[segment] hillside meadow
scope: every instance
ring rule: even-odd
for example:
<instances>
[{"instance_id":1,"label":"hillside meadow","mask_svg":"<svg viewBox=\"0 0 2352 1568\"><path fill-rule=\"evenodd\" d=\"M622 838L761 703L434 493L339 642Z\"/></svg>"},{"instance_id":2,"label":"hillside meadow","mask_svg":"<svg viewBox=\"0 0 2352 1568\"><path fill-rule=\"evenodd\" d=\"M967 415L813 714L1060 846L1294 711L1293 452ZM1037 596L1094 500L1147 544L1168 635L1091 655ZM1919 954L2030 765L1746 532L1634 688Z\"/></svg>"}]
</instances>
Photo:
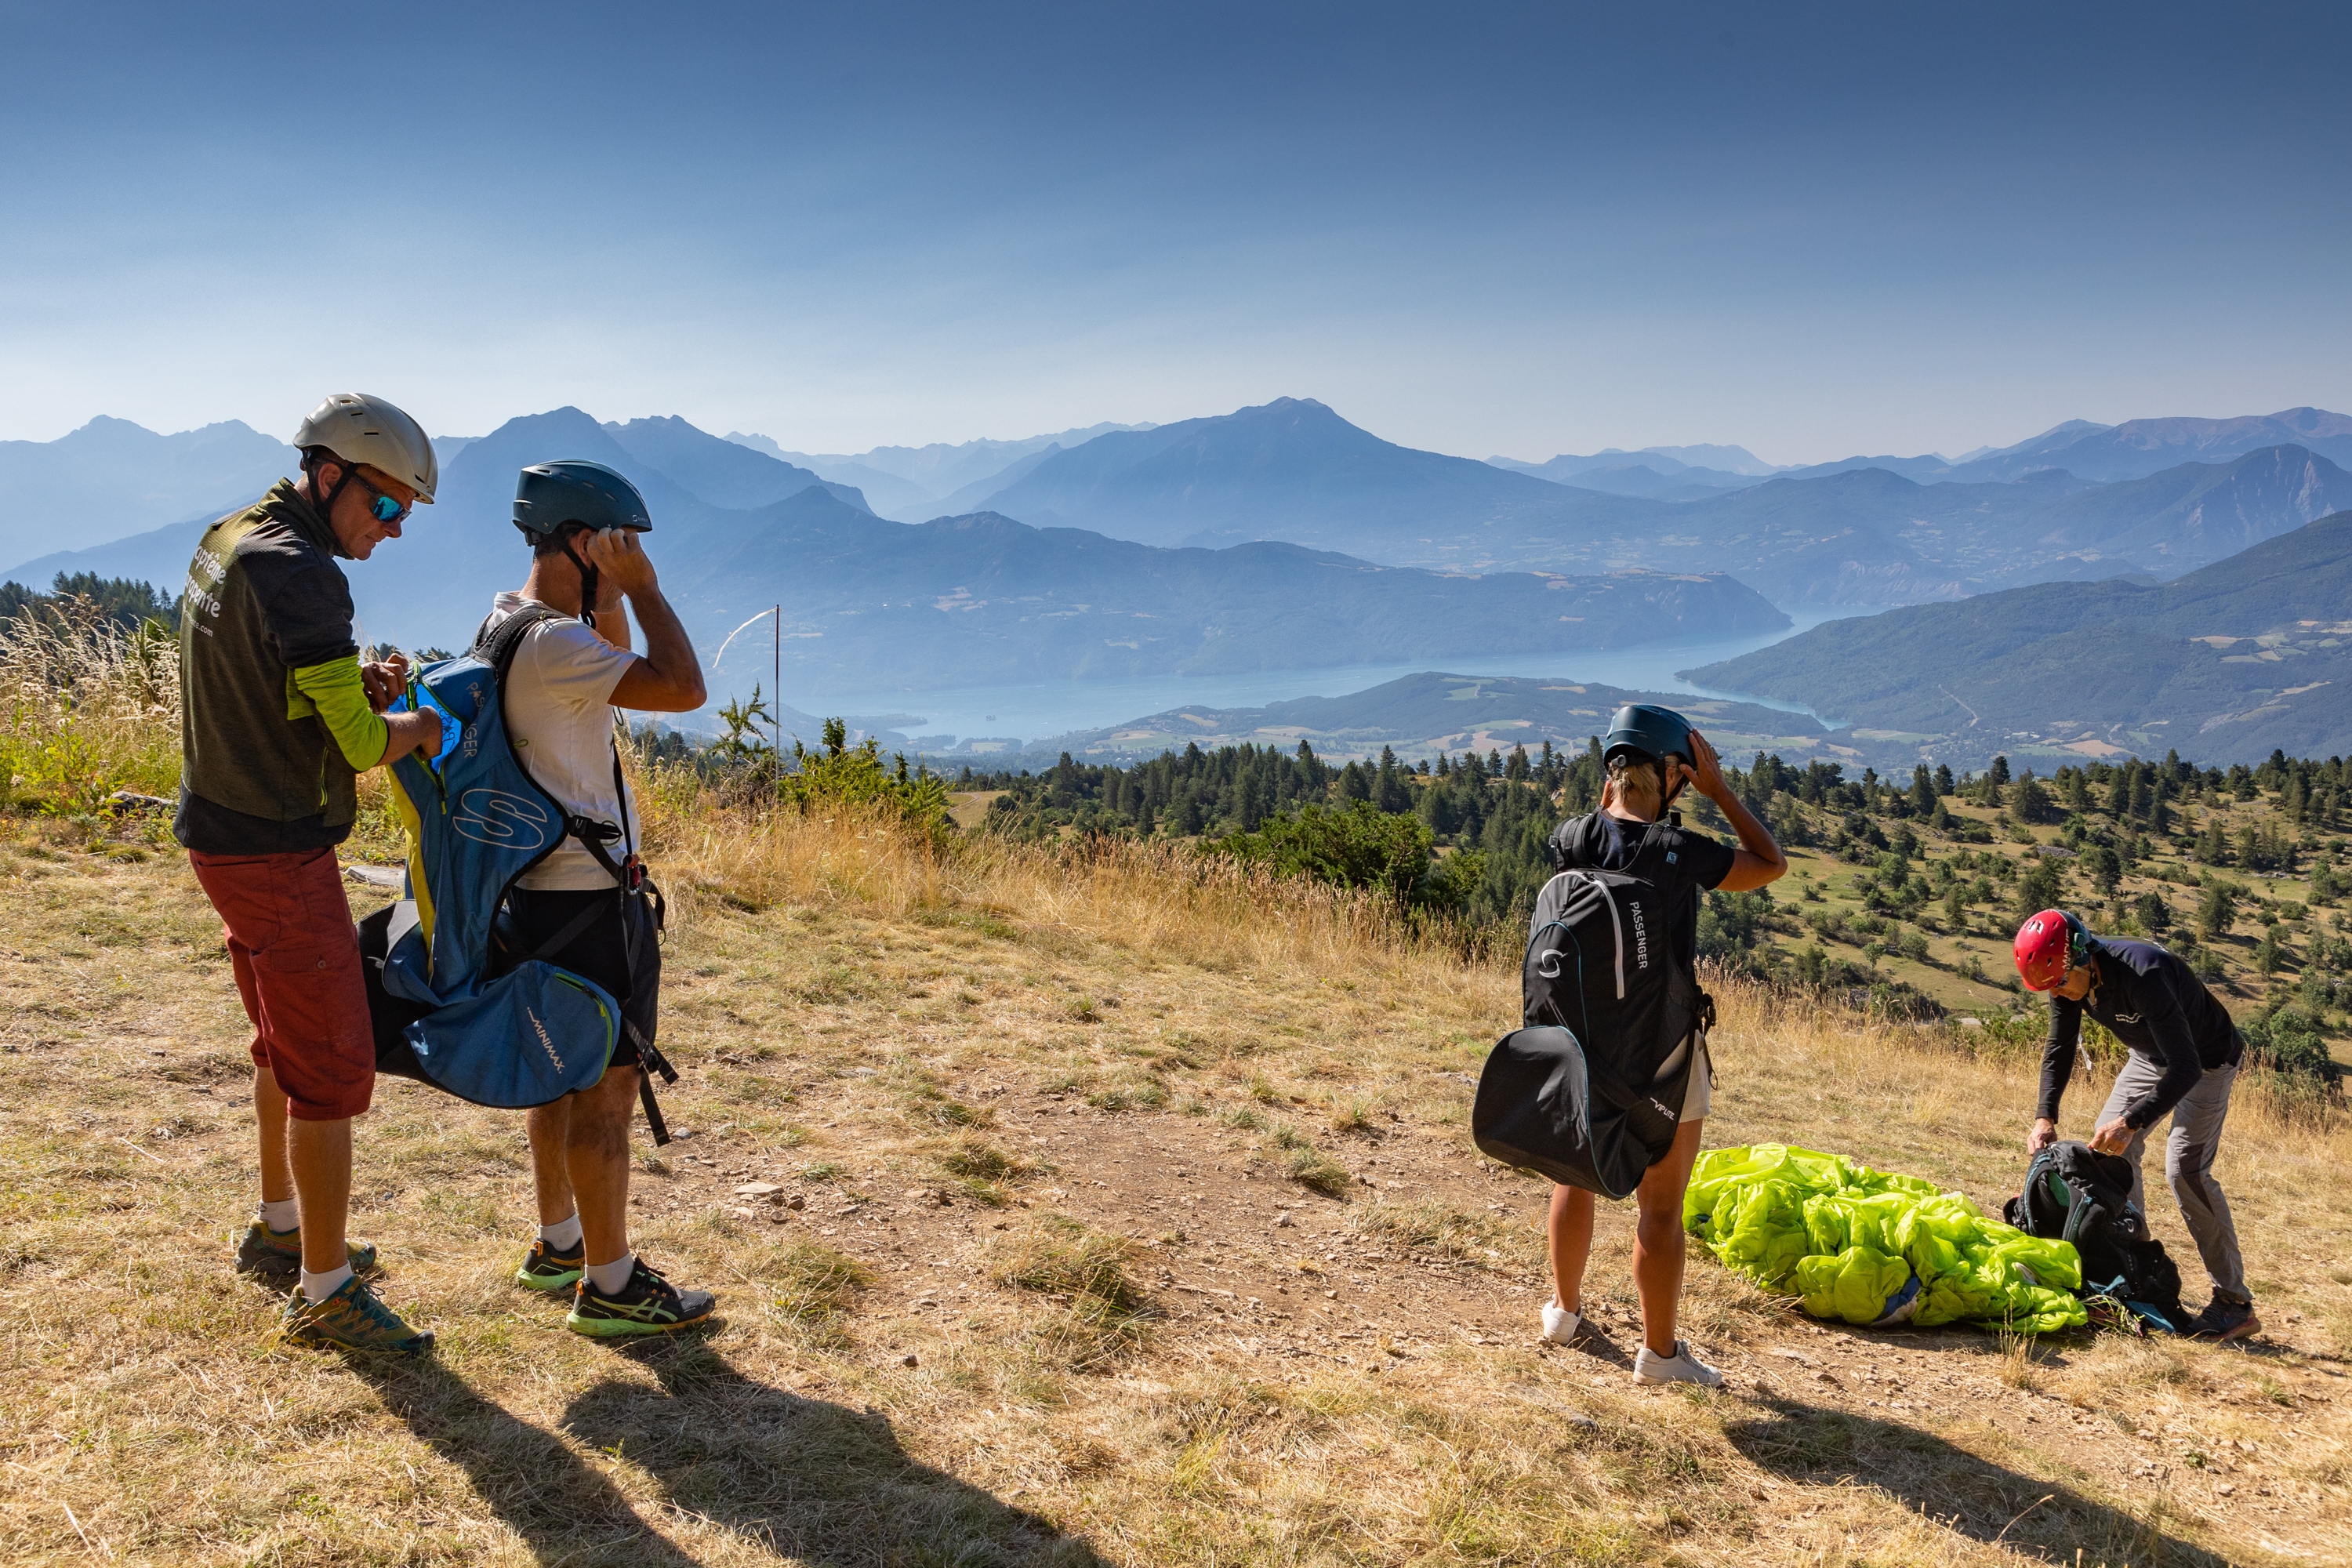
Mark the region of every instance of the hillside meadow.
<instances>
[{"instance_id":1,"label":"hillside meadow","mask_svg":"<svg viewBox=\"0 0 2352 1568\"><path fill-rule=\"evenodd\" d=\"M277 1338L278 1296L230 1274L226 1237L254 1199L245 1026L214 920L157 816L100 813L86 792L0 818L0 1552L9 1562L221 1563L2297 1563L2352 1556L2347 1360L2352 1353L2352 1126L2325 1101L2248 1089L2221 1160L2268 1331L2229 1348L2079 1334L2032 1343L1973 1331L1858 1331L1815 1323L1695 1253L1685 1331L1730 1378L1717 1393L1634 1386L1629 1213L1606 1207L1586 1304L1601 1337L1574 1352L1539 1342L1544 1186L1479 1158L1465 1130L1471 1080L1518 1010L1515 967L1410 936L1386 904L1154 844L916 837L859 814L745 805L679 770L642 772L653 860L672 898L663 1042L684 1072L664 1098L677 1141L635 1144L635 1237L673 1276L719 1293L723 1321L698 1337L620 1348L567 1334L551 1305L509 1282L533 1222L520 1120L390 1080L358 1126L353 1230L383 1247L382 1292L441 1340L420 1362L319 1354ZM1997 1031L1913 1025L1721 972L1714 1146L1782 1140L1924 1175L1995 1205L2018 1182L2033 1051ZM133 660L42 736L21 702L8 744L74 778L167 785L168 698L140 687ZM355 868L395 853L375 809L346 849ZM2105 1081L2076 1087L2066 1131L2080 1132ZM2158 1235L2192 1258L2171 1205L2157 1204ZM352 879L356 913L389 894Z\"/></svg>"}]
</instances>

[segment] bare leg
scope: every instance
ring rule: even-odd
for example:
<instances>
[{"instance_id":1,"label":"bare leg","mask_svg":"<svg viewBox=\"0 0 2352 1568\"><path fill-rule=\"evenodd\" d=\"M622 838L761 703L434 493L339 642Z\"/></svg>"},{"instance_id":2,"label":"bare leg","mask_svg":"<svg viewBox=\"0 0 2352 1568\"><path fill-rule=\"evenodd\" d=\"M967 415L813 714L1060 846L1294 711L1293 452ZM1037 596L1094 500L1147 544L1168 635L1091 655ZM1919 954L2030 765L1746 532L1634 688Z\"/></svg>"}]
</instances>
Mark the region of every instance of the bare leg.
<instances>
[{"instance_id":1,"label":"bare leg","mask_svg":"<svg viewBox=\"0 0 2352 1568\"><path fill-rule=\"evenodd\" d=\"M1645 1344L1654 1356L1671 1357L1675 1353L1677 1306L1684 1278L1685 1237L1682 1225L1684 1194L1700 1147L1703 1121L1682 1121L1667 1156L1646 1172L1635 1194L1639 1211L1633 1257L1633 1272L1642 1304Z\"/></svg>"},{"instance_id":2,"label":"bare leg","mask_svg":"<svg viewBox=\"0 0 2352 1568\"><path fill-rule=\"evenodd\" d=\"M1549 1215L1549 1233L1551 1265L1555 1281L1554 1301L1568 1311L1580 1313L1580 1281L1588 1261L1594 1224L1594 1197L1589 1191L1559 1184L1553 1190Z\"/></svg>"},{"instance_id":3,"label":"bare leg","mask_svg":"<svg viewBox=\"0 0 2352 1568\"><path fill-rule=\"evenodd\" d=\"M572 1105L576 1096L567 1096L550 1104L529 1109L526 1113L526 1129L530 1149L535 1194L541 1226L557 1225L576 1213L577 1205L566 1160Z\"/></svg>"},{"instance_id":4,"label":"bare leg","mask_svg":"<svg viewBox=\"0 0 2352 1568\"><path fill-rule=\"evenodd\" d=\"M287 1142L300 1211L302 1266L307 1272L322 1275L345 1267L350 1261L345 1246L352 1170L352 1137L350 1118L329 1121L291 1120Z\"/></svg>"},{"instance_id":5,"label":"bare leg","mask_svg":"<svg viewBox=\"0 0 2352 1568\"><path fill-rule=\"evenodd\" d=\"M254 1106L257 1122L261 1196L264 1202L278 1202L296 1197L297 1189L289 1159L287 1100L269 1067L257 1063L254 1071Z\"/></svg>"},{"instance_id":6,"label":"bare leg","mask_svg":"<svg viewBox=\"0 0 2352 1568\"><path fill-rule=\"evenodd\" d=\"M565 1159L583 1231L585 1262L592 1268L618 1260L629 1252L625 1213L628 1192L628 1128L637 1092L637 1067L611 1067L596 1086L567 1097L569 1123Z\"/></svg>"}]
</instances>

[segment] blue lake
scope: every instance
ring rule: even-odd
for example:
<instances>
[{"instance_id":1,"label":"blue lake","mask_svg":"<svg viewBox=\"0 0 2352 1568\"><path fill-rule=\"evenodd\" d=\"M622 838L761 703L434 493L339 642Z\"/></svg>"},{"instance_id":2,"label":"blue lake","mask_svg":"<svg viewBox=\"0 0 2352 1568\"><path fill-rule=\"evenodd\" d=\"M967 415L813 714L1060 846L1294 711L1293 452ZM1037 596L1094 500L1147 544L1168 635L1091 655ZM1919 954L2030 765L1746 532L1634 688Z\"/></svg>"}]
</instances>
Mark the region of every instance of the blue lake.
<instances>
[{"instance_id":1,"label":"blue lake","mask_svg":"<svg viewBox=\"0 0 2352 1568\"><path fill-rule=\"evenodd\" d=\"M1643 690L1721 696L1677 679L1673 673L1767 647L1830 620L1875 613L1874 608L1838 606L1790 611L1795 625L1785 630L1727 640L1650 645L1569 655L1454 656L1406 662L1218 675L1179 675L1131 679L1053 681L917 691L883 689L785 690L784 702L807 713L904 718L887 726L917 741L991 738L1035 742L1076 731L1101 728L1190 704L1219 709L1251 707L1297 697L1345 695L1426 669L1469 675L1560 678ZM1765 705L1793 712L1811 712L1800 705L1772 701Z\"/></svg>"}]
</instances>

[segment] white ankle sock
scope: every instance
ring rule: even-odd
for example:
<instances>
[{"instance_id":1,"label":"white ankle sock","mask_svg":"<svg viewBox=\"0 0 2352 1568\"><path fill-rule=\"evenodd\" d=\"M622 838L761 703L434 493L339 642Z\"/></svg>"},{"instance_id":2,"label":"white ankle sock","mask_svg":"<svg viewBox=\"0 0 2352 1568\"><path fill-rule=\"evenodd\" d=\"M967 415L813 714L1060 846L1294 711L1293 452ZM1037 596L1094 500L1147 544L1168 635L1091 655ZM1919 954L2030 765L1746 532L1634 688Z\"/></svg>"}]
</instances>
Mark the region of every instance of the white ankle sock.
<instances>
[{"instance_id":1,"label":"white ankle sock","mask_svg":"<svg viewBox=\"0 0 2352 1568\"><path fill-rule=\"evenodd\" d=\"M258 1212L261 1221L268 1230L281 1234L299 1227L299 1200L294 1197L281 1200L264 1200L260 1203Z\"/></svg>"},{"instance_id":2,"label":"white ankle sock","mask_svg":"<svg viewBox=\"0 0 2352 1568\"><path fill-rule=\"evenodd\" d=\"M634 1269L635 1258L633 1251L610 1263L585 1266L583 1273L588 1283L600 1293L608 1297L619 1291L627 1285Z\"/></svg>"},{"instance_id":3,"label":"white ankle sock","mask_svg":"<svg viewBox=\"0 0 2352 1568\"><path fill-rule=\"evenodd\" d=\"M539 1235L551 1251L562 1253L571 1251L582 1245L583 1233L576 1210L572 1215L553 1225L541 1225Z\"/></svg>"},{"instance_id":4,"label":"white ankle sock","mask_svg":"<svg viewBox=\"0 0 2352 1568\"><path fill-rule=\"evenodd\" d=\"M301 1271L299 1287L306 1300L314 1305L322 1302L353 1277L353 1269L347 1264L333 1270L318 1274Z\"/></svg>"}]
</instances>

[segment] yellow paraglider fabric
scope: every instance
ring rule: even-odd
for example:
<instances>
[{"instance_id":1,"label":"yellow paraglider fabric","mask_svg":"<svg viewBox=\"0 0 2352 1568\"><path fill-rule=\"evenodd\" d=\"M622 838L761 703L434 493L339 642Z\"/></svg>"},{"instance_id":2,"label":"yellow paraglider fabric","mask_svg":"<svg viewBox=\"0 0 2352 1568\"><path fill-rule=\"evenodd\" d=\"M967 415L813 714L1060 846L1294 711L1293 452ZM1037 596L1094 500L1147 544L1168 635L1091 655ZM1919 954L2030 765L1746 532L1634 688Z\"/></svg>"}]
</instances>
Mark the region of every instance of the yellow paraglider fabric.
<instances>
[{"instance_id":1,"label":"yellow paraglider fabric","mask_svg":"<svg viewBox=\"0 0 2352 1568\"><path fill-rule=\"evenodd\" d=\"M1685 1201L1684 1225L1722 1262L1768 1289L1800 1296L1811 1316L1864 1324L1907 1318L1924 1326L1969 1321L2037 1334L2085 1323L2079 1255L2068 1242L2034 1237L1988 1215L1960 1193L1943 1193L1920 1178L1874 1171L1847 1158L1775 1143L1703 1153L1695 1168Z\"/></svg>"}]
</instances>

